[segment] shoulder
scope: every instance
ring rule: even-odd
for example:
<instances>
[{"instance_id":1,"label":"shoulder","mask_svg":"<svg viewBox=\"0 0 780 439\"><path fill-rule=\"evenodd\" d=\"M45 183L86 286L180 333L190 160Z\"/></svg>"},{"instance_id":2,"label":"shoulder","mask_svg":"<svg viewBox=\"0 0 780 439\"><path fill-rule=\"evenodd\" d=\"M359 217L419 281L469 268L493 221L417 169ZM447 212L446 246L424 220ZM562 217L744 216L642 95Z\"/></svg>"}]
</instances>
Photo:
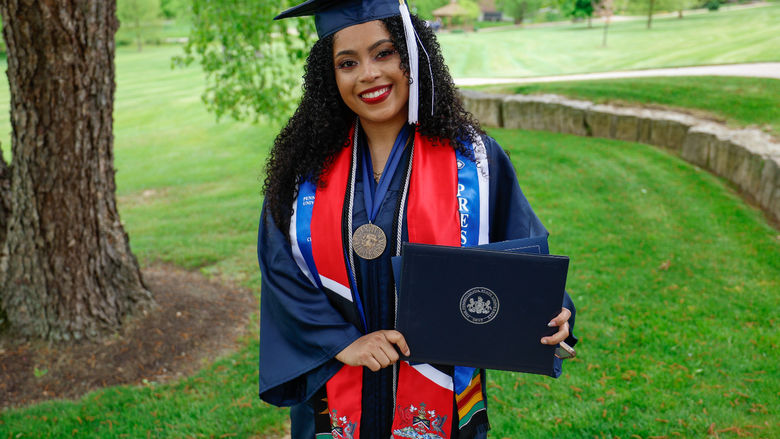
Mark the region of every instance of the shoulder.
<instances>
[{"instance_id":1,"label":"shoulder","mask_svg":"<svg viewBox=\"0 0 780 439\"><path fill-rule=\"evenodd\" d=\"M494 176L504 175L508 173L514 176L515 172L511 161L507 153L495 139L486 134L481 134L480 139L485 149L485 153L489 166L491 175Z\"/></svg>"}]
</instances>

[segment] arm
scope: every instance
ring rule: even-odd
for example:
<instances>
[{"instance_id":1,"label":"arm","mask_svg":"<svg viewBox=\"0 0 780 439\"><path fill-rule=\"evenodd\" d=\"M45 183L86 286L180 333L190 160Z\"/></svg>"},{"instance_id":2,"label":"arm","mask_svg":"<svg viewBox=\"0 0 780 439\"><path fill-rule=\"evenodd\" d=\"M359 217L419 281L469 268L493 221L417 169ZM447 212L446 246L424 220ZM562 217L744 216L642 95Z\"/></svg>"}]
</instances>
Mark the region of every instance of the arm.
<instances>
[{"instance_id":1,"label":"arm","mask_svg":"<svg viewBox=\"0 0 780 439\"><path fill-rule=\"evenodd\" d=\"M312 284L300 270L294 260L290 246L282 232L277 228L270 215L262 215L258 235L258 258L262 274L261 293L260 350L259 369L259 392L261 399L275 405L286 406L306 401L329 379L344 365L333 357L363 335L356 327L345 320L331 304L321 290Z\"/></svg>"}]
</instances>

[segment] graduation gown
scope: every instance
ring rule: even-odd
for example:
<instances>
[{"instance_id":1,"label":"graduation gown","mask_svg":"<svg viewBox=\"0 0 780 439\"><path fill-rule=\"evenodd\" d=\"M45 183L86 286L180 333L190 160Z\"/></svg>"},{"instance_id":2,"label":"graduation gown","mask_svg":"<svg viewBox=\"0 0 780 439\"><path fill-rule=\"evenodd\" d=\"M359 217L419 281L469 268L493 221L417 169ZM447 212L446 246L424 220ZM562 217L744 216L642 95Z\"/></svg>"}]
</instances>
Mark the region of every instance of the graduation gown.
<instances>
[{"instance_id":1,"label":"graduation gown","mask_svg":"<svg viewBox=\"0 0 780 439\"><path fill-rule=\"evenodd\" d=\"M280 231L270 216L263 212L258 235L258 258L262 274L259 375L259 396L266 402L279 406L291 406L292 439L313 439L313 408L307 403L343 365L333 357L363 334L334 308L321 290L313 285L294 261L287 231ZM491 137L483 135L489 166L489 202L490 242L547 235L547 231L533 211L518 185L514 169L507 155ZM383 255L373 261L355 257L356 280L369 332L384 329L394 329L394 286L390 260L391 249L389 244ZM392 423L392 367L373 372L365 368L363 376L363 406L361 437L389 437ZM394 219L403 181L403 171L410 155L407 149L395 174L374 223L390 237L395 226ZM362 174L358 172L356 177L353 217L353 230L368 221L364 203ZM569 322L572 333L574 328L575 308L566 294L563 305L573 312ZM404 218L402 240L407 241L408 235ZM576 338L571 335L567 341L570 345L576 344ZM455 427L453 437L458 434Z\"/></svg>"}]
</instances>

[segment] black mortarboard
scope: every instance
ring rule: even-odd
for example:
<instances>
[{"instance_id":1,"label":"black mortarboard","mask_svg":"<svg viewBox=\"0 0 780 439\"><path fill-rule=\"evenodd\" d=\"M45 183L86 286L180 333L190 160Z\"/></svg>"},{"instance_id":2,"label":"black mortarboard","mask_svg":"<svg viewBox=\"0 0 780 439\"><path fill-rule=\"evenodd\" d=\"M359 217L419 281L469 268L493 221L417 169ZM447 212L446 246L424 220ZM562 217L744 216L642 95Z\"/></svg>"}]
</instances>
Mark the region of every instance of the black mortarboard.
<instances>
[{"instance_id":1,"label":"black mortarboard","mask_svg":"<svg viewBox=\"0 0 780 439\"><path fill-rule=\"evenodd\" d=\"M346 27L371 21L400 15L399 0L308 0L279 14L274 20L287 18L314 15L318 34L320 38L330 35Z\"/></svg>"},{"instance_id":2,"label":"black mortarboard","mask_svg":"<svg viewBox=\"0 0 780 439\"><path fill-rule=\"evenodd\" d=\"M380 19L396 16L401 16L403 24L409 62L409 76L411 80L409 91L409 104L408 123L415 124L418 120L418 96L419 92L418 79L418 59L417 36L412 23L406 0L308 0L279 14L274 20L297 17L314 15L318 36L323 38L347 27ZM433 110L433 92L431 97ZM433 76L431 72L431 79L433 83Z\"/></svg>"}]
</instances>

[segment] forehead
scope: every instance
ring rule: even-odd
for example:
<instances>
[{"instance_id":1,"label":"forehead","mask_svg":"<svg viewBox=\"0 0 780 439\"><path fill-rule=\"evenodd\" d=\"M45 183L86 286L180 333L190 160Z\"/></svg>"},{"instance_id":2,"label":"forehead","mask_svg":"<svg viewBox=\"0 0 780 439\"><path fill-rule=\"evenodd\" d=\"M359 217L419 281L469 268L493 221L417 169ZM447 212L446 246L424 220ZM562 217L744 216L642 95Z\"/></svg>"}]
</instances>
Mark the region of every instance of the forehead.
<instances>
[{"instance_id":1,"label":"forehead","mask_svg":"<svg viewBox=\"0 0 780 439\"><path fill-rule=\"evenodd\" d=\"M380 40L385 39L392 39L384 24L378 20L372 21L351 26L340 30L334 34L333 45L334 54L342 50L357 50L363 47L367 47Z\"/></svg>"}]
</instances>

